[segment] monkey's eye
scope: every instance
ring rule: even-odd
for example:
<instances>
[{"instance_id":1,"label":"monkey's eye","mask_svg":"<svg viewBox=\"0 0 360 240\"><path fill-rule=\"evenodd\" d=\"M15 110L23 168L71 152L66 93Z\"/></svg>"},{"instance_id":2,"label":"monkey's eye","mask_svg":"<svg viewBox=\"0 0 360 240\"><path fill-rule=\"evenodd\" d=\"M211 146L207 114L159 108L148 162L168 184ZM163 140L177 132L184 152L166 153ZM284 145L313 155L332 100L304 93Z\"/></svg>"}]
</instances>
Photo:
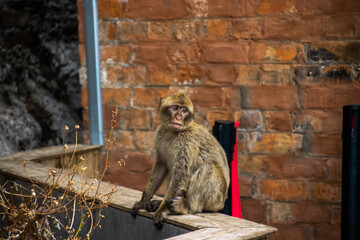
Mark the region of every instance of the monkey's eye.
<instances>
[{"instance_id":1,"label":"monkey's eye","mask_svg":"<svg viewBox=\"0 0 360 240\"><path fill-rule=\"evenodd\" d=\"M172 109L176 111L179 109L179 106L175 105L171 107L173 108Z\"/></svg>"},{"instance_id":2,"label":"monkey's eye","mask_svg":"<svg viewBox=\"0 0 360 240\"><path fill-rule=\"evenodd\" d=\"M187 113L188 112L188 108L187 107L183 107L181 110L183 111L181 112Z\"/></svg>"}]
</instances>

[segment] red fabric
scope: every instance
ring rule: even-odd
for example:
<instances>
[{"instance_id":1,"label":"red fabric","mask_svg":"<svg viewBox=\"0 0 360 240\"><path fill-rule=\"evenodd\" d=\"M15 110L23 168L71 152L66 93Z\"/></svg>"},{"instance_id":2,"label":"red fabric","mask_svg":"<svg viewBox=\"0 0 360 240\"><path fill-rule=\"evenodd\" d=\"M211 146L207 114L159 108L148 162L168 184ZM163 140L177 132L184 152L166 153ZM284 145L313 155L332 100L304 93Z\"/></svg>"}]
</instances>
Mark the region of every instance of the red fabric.
<instances>
[{"instance_id":1,"label":"red fabric","mask_svg":"<svg viewBox=\"0 0 360 240\"><path fill-rule=\"evenodd\" d=\"M237 156L237 136L236 138L234 148L233 156L233 160L231 164L231 174L232 190L231 188L232 194L232 206L231 204L232 212L232 216L235 217L242 218L241 204L240 199L239 185L238 178ZM240 121L239 121L235 123L235 128L236 128L240 125Z\"/></svg>"}]
</instances>

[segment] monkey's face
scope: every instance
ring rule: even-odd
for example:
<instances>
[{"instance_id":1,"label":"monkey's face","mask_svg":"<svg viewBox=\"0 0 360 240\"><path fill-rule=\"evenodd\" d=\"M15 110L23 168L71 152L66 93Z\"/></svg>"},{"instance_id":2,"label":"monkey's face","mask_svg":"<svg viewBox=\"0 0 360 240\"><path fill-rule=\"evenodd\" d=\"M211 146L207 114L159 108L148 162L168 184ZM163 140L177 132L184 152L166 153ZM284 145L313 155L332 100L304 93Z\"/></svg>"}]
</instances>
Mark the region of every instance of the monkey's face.
<instances>
[{"instance_id":1,"label":"monkey's face","mask_svg":"<svg viewBox=\"0 0 360 240\"><path fill-rule=\"evenodd\" d=\"M185 126L185 124L189 117L189 110L187 107L183 106L175 105L173 105L168 108L169 121L168 124L171 128L179 130L183 130Z\"/></svg>"},{"instance_id":2,"label":"monkey's face","mask_svg":"<svg viewBox=\"0 0 360 240\"><path fill-rule=\"evenodd\" d=\"M187 129L191 125L193 113L193 105L190 99L183 93L178 93L173 95L169 96L161 101L160 110L160 119L162 124L168 128L177 131L181 131Z\"/></svg>"}]
</instances>

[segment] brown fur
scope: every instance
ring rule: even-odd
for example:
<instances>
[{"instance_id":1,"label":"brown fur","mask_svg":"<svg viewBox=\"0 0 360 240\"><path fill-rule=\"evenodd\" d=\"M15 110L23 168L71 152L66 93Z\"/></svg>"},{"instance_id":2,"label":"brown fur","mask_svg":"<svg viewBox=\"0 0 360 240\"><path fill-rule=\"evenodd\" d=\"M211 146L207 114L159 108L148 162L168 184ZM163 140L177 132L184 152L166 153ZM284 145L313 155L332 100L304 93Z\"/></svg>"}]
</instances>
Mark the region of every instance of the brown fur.
<instances>
[{"instance_id":1,"label":"brown fur","mask_svg":"<svg viewBox=\"0 0 360 240\"><path fill-rule=\"evenodd\" d=\"M156 210L154 217L154 223L161 228L163 219L168 213L177 214L183 214L201 212L215 212L221 210L227 197L227 193L230 181L229 176L229 169L224 151L216 139L203 127L193 121L193 113L194 109L190 99L183 93L178 93L165 98L162 102L159 109L161 123L156 132L155 142L156 160L142 196L141 201L136 203L132 209L132 213L135 217L139 209ZM159 201L150 201L155 192L169 173L169 178L168 187L163 200L159 204ZM173 108L174 105L179 106L181 111L183 107L189 110L183 109L181 117L182 125L172 125L173 118L178 115L177 108Z\"/></svg>"}]
</instances>

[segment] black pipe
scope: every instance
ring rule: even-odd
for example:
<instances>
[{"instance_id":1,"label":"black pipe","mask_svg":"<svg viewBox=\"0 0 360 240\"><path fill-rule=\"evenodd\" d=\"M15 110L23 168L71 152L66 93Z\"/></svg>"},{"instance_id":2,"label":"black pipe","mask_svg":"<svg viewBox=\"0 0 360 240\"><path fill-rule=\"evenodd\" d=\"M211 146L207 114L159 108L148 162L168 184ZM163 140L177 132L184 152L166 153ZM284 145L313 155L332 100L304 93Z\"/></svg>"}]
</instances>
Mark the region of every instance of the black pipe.
<instances>
[{"instance_id":1,"label":"black pipe","mask_svg":"<svg viewBox=\"0 0 360 240\"><path fill-rule=\"evenodd\" d=\"M231 163L233 159L233 155L235 142L236 138L236 129L234 125L234 122L230 121L215 121L215 125L213 127L213 134L225 151L229 167L230 170L231 168ZM221 212L228 215L232 215L231 201L232 197L231 192L231 180L228 192L228 197L225 203L225 205L222 211ZM231 178L231 170L230 172L230 180Z\"/></svg>"},{"instance_id":2,"label":"black pipe","mask_svg":"<svg viewBox=\"0 0 360 240\"><path fill-rule=\"evenodd\" d=\"M341 217L341 240L358 240L360 236L360 105L349 105L343 107L343 129L342 136L343 140L342 157L342 200L341 204L342 208Z\"/></svg>"}]
</instances>

